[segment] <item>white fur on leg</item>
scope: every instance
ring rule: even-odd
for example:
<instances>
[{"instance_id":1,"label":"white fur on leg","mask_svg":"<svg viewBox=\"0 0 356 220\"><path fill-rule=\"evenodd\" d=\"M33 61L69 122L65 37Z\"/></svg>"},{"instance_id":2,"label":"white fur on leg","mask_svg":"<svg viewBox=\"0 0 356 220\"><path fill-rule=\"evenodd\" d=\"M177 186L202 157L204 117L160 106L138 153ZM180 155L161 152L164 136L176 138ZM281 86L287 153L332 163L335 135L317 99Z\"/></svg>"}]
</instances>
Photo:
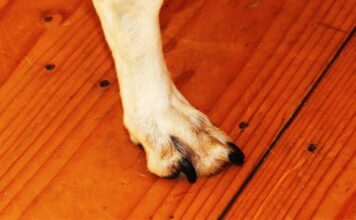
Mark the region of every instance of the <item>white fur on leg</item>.
<instances>
[{"instance_id":1,"label":"white fur on leg","mask_svg":"<svg viewBox=\"0 0 356 220\"><path fill-rule=\"evenodd\" d=\"M92 0L100 18L106 39L111 49L118 75L124 111L124 122L130 133L131 139L142 144L147 155L147 166L150 171L160 176L170 176L181 169L182 160L187 161L193 165L198 175L206 175L216 173L228 160L232 151L231 147L227 143L231 141L228 136L212 125L206 116L191 106L179 92L171 81L162 51L159 23L159 10L164 0ZM237 158L243 160L242 151Z\"/></svg>"}]
</instances>

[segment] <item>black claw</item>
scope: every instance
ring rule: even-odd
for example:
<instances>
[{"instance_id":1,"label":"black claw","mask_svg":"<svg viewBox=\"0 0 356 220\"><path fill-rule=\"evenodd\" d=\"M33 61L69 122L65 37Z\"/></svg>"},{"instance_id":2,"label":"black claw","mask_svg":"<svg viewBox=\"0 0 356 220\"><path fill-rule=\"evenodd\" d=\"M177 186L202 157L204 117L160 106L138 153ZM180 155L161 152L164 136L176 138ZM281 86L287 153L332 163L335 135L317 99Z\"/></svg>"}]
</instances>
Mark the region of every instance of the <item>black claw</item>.
<instances>
[{"instance_id":1,"label":"black claw","mask_svg":"<svg viewBox=\"0 0 356 220\"><path fill-rule=\"evenodd\" d=\"M196 178L197 178L196 172L194 167L190 161L184 158L179 162L179 168L186 176L189 182L192 183L196 182Z\"/></svg>"},{"instance_id":2,"label":"black claw","mask_svg":"<svg viewBox=\"0 0 356 220\"><path fill-rule=\"evenodd\" d=\"M230 142L226 144L231 148L231 152L229 153L228 157L231 163L238 165L242 165L244 163L244 159L245 157L243 152L233 143Z\"/></svg>"}]
</instances>

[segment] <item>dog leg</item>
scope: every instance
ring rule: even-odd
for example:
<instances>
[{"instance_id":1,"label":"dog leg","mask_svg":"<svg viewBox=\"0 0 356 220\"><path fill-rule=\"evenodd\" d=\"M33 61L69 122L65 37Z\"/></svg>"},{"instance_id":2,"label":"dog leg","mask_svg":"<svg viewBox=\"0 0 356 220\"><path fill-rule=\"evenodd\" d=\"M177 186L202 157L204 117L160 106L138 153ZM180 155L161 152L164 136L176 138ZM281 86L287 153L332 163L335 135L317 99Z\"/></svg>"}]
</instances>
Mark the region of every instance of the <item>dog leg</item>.
<instances>
[{"instance_id":1,"label":"dog leg","mask_svg":"<svg viewBox=\"0 0 356 220\"><path fill-rule=\"evenodd\" d=\"M124 111L124 123L130 134L132 141L143 146L146 153L148 170L161 177L175 177L184 172L190 182L195 182L197 175L210 175L219 171L229 162L239 165L243 163L244 157L242 152L231 140L226 134L211 124L207 116L194 108L188 102L178 91L170 78L169 72L165 63L162 51L159 22L159 13L163 0L93 0L94 4L102 25L106 39L111 49L117 72Z\"/></svg>"}]
</instances>

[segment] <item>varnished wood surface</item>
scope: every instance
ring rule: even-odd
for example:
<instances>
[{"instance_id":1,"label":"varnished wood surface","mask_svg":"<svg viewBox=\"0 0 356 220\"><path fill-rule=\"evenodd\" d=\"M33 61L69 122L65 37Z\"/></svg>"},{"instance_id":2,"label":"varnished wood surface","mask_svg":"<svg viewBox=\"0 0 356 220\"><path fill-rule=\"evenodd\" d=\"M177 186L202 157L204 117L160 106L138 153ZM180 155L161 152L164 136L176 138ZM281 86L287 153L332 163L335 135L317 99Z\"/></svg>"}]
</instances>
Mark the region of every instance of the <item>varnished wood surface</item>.
<instances>
[{"instance_id":1,"label":"varnished wood surface","mask_svg":"<svg viewBox=\"0 0 356 220\"><path fill-rule=\"evenodd\" d=\"M272 219L312 219L355 219L355 199L356 186L354 182L356 163L355 157L356 129L355 113L356 105L356 66L354 61L356 56L356 40L354 37L319 85L310 99L276 146L272 149L269 157L236 201L228 216L232 219L260 219L267 215Z\"/></svg>"},{"instance_id":2,"label":"varnished wood surface","mask_svg":"<svg viewBox=\"0 0 356 220\"><path fill-rule=\"evenodd\" d=\"M355 1L344 0L228 1L201 0L191 1L166 1L161 16L165 56L174 79L180 90L193 104L209 115L213 122L230 134L246 153L247 159L243 167L231 167L216 176L200 179L192 186L182 179L168 180L159 179L147 172L144 153L130 142L122 124L122 112L114 67L100 28L100 24L90 1L0 0L0 219L145 219L149 218L162 219L215 219L225 212L231 219L267 219L272 215L278 218L306 217L352 219L355 201L353 152L355 140L355 112L353 87L355 44L352 40L345 42L355 24L356 16ZM279 141L258 169L254 167L279 135ZM317 143L317 150L312 153L305 150L307 143ZM342 44L348 44L335 61L330 64ZM112 84L103 88L98 85L101 80L109 80ZM311 98L304 99L320 80ZM54 70L45 69L46 64L54 64ZM248 122L247 128L240 128L240 122ZM232 204L232 198L240 191L238 198ZM299 107L301 112L290 121ZM332 67L322 76L329 63ZM256 169L256 175L247 181Z\"/></svg>"}]
</instances>

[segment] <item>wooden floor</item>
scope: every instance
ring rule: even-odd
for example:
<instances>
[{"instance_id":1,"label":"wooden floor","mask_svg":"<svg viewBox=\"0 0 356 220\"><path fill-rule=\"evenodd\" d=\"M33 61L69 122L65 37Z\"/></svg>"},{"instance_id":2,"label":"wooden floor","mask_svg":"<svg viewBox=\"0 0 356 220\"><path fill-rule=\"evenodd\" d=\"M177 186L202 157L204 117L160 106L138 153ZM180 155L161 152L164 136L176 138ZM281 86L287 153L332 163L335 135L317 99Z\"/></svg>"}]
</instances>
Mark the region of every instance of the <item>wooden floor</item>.
<instances>
[{"instance_id":1,"label":"wooden floor","mask_svg":"<svg viewBox=\"0 0 356 220\"><path fill-rule=\"evenodd\" d=\"M209 115L213 122L227 132L246 153L247 159L243 167L230 167L219 174L208 178L201 178L191 186L185 179L171 180L159 179L146 170L144 152L131 144L122 124L122 111L113 62L103 37L99 22L90 0L30 0L0 0L0 219L163 219L322 219L356 219L356 40L355 36L356 0L174 0L166 1L161 14L161 22L166 60L178 87L191 103ZM101 80L110 80L110 86L100 86Z\"/></svg>"}]
</instances>

